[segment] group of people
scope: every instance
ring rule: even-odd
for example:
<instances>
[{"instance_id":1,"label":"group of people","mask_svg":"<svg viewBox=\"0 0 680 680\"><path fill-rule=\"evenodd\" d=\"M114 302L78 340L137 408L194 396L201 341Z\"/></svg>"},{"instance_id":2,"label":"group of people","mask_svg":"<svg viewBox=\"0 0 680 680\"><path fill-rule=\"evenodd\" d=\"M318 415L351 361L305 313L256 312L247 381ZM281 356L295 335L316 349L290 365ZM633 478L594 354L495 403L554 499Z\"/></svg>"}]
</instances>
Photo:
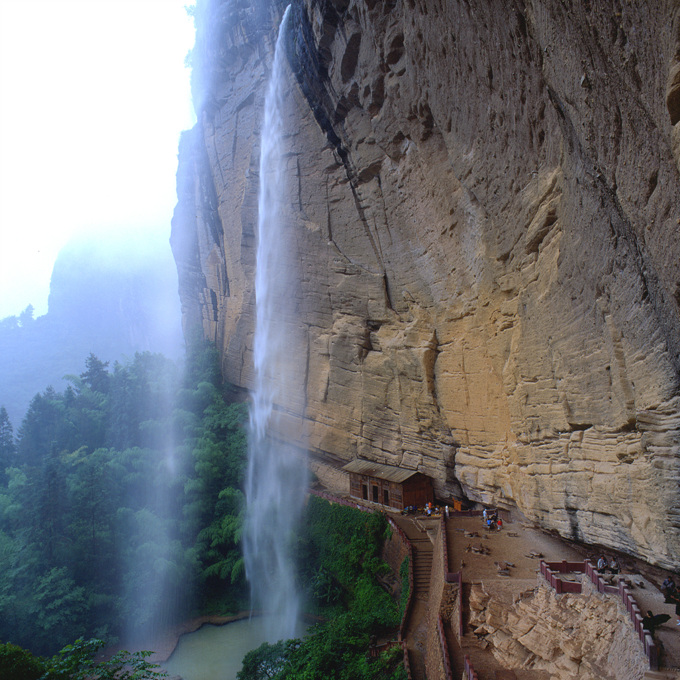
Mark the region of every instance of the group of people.
<instances>
[{"instance_id":1,"label":"group of people","mask_svg":"<svg viewBox=\"0 0 680 680\"><path fill-rule=\"evenodd\" d=\"M600 556L597 561L597 569L598 573L604 573L619 574L620 570L620 567L615 557L613 557L608 561L604 556Z\"/></svg>"},{"instance_id":2,"label":"group of people","mask_svg":"<svg viewBox=\"0 0 680 680\"><path fill-rule=\"evenodd\" d=\"M664 596L664 602L676 605L675 606L675 612L679 619L677 623L680 627L680 593L675 582L672 577L668 576L663 582L661 587L661 591Z\"/></svg>"},{"instance_id":3,"label":"group of people","mask_svg":"<svg viewBox=\"0 0 680 680\"><path fill-rule=\"evenodd\" d=\"M487 529L492 530L501 530L503 525L503 521L498 515L497 510L487 510L485 507L482 514L483 515L483 519Z\"/></svg>"},{"instance_id":4,"label":"group of people","mask_svg":"<svg viewBox=\"0 0 680 680\"><path fill-rule=\"evenodd\" d=\"M418 514L421 513L426 515L429 517L434 514L438 514L441 512L441 508L428 501L421 510L418 506L406 506L401 512L402 515ZM447 518L449 515L448 510L448 506L446 506L446 512Z\"/></svg>"},{"instance_id":5,"label":"group of people","mask_svg":"<svg viewBox=\"0 0 680 680\"><path fill-rule=\"evenodd\" d=\"M675 613L678 618L676 625L680 626L680 593L674 580L671 576L667 576L661 586L661 591L664 597L664 603L669 604L675 604ZM671 618L668 615L667 618Z\"/></svg>"}]
</instances>

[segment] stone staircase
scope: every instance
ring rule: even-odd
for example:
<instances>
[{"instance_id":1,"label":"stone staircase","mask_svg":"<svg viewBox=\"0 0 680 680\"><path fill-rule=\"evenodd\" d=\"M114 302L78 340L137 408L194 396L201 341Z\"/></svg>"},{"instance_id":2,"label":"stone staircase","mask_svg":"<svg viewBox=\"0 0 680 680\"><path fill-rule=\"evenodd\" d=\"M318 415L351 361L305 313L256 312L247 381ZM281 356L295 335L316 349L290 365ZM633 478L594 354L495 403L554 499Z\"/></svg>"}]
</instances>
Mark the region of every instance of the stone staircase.
<instances>
[{"instance_id":1,"label":"stone staircase","mask_svg":"<svg viewBox=\"0 0 680 680\"><path fill-rule=\"evenodd\" d=\"M413 549L413 557L414 595L419 599L427 600L429 596L433 557L433 547L431 542L428 537L411 538Z\"/></svg>"}]
</instances>

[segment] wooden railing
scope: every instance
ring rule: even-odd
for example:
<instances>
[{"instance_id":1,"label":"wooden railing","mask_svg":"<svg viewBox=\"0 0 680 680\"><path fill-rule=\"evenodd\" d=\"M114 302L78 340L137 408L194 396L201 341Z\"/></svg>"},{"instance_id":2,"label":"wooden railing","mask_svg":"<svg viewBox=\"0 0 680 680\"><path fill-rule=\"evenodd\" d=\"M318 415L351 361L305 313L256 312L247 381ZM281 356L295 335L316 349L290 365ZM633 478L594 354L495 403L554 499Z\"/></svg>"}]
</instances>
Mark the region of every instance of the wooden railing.
<instances>
[{"instance_id":1,"label":"wooden railing","mask_svg":"<svg viewBox=\"0 0 680 680\"><path fill-rule=\"evenodd\" d=\"M464 676L465 680L479 680L478 676L473 667L469 656L465 654L464 659Z\"/></svg>"},{"instance_id":2,"label":"wooden railing","mask_svg":"<svg viewBox=\"0 0 680 680\"><path fill-rule=\"evenodd\" d=\"M638 605L631 593L625 580L621 578L617 586L609 585L588 559L583 562L545 562L541 560L540 565L541 573L548 583L559 593L571 592L576 593L582 593L582 584L563 580L555 574L580 572L586 575L591 581L599 593L606 594L618 594L632 622L636 633L643 645L645 653L649 661L650 670L656 671L659 667L659 650L648 630L643 628L643 619Z\"/></svg>"},{"instance_id":3,"label":"wooden railing","mask_svg":"<svg viewBox=\"0 0 680 680\"><path fill-rule=\"evenodd\" d=\"M541 574L549 584L558 594L567 593L574 593L578 594L582 592L582 583L562 580L559 575L564 574L578 572L585 573L585 567L583 562L552 562L548 563L541 560L540 565Z\"/></svg>"},{"instance_id":4,"label":"wooden railing","mask_svg":"<svg viewBox=\"0 0 680 680\"><path fill-rule=\"evenodd\" d=\"M453 680L453 674L449 651L445 631L441 614L439 614L437 623L440 645L442 652L442 660L444 668L445 680Z\"/></svg>"}]
</instances>

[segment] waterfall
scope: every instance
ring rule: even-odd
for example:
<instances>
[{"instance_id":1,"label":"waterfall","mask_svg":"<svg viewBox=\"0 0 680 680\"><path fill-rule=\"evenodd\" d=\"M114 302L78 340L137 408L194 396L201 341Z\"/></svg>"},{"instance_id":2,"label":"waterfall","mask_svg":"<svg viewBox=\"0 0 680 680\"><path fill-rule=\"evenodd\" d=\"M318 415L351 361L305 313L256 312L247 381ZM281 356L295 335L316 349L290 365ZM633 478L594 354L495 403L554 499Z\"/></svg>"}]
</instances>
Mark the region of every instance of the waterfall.
<instances>
[{"instance_id":1,"label":"waterfall","mask_svg":"<svg viewBox=\"0 0 680 680\"><path fill-rule=\"evenodd\" d=\"M251 586L252 607L273 615L268 637L272 641L299 635L300 601L290 543L292 531L300 518L307 486L306 464L302 456L294 455L270 437L269 432L280 432L290 418L285 409L296 401L293 393L300 386L295 374L293 331L295 324L295 302L300 279L295 274L295 259L291 254L293 238L285 238L287 219L290 224L291 201L286 199L286 186L284 114L285 96L290 87L286 80L284 37L290 11L290 5L284 14L279 31L272 70L266 95L261 138L258 214L258 241L255 278L256 320L253 354L255 381L250 416L249 455L246 485L247 509L243 543L247 577Z\"/></svg>"}]
</instances>

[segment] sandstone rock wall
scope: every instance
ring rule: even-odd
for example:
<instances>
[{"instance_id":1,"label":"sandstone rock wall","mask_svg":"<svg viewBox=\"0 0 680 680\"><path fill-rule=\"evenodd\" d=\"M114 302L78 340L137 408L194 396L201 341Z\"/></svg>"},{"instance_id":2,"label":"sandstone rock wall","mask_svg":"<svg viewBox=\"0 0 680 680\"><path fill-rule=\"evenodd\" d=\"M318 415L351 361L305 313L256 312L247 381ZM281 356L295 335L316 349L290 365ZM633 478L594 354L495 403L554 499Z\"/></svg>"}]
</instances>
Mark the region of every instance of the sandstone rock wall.
<instances>
[{"instance_id":1,"label":"sandstone rock wall","mask_svg":"<svg viewBox=\"0 0 680 680\"><path fill-rule=\"evenodd\" d=\"M311 452L317 464L339 465L357 456L416 469L434 477L439 496L461 492L475 500L517 508L531 520L571 538L608 545L667 567L680 568L680 390L680 4L676 1L640 3L617 0L538 0L492 3L475 0L295 0L288 41L290 81L286 114L290 202L284 216L298 284L291 289L300 318L291 322L290 356L300 383L279 410L286 416L277 437ZM178 264L186 332L196 326L221 349L224 378L246 389L251 385L260 118L278 23L284 7L279 1L205 0L200 3L193 89L200 123L182 140L172 241Z\"/></svg>"}]
</instances>

